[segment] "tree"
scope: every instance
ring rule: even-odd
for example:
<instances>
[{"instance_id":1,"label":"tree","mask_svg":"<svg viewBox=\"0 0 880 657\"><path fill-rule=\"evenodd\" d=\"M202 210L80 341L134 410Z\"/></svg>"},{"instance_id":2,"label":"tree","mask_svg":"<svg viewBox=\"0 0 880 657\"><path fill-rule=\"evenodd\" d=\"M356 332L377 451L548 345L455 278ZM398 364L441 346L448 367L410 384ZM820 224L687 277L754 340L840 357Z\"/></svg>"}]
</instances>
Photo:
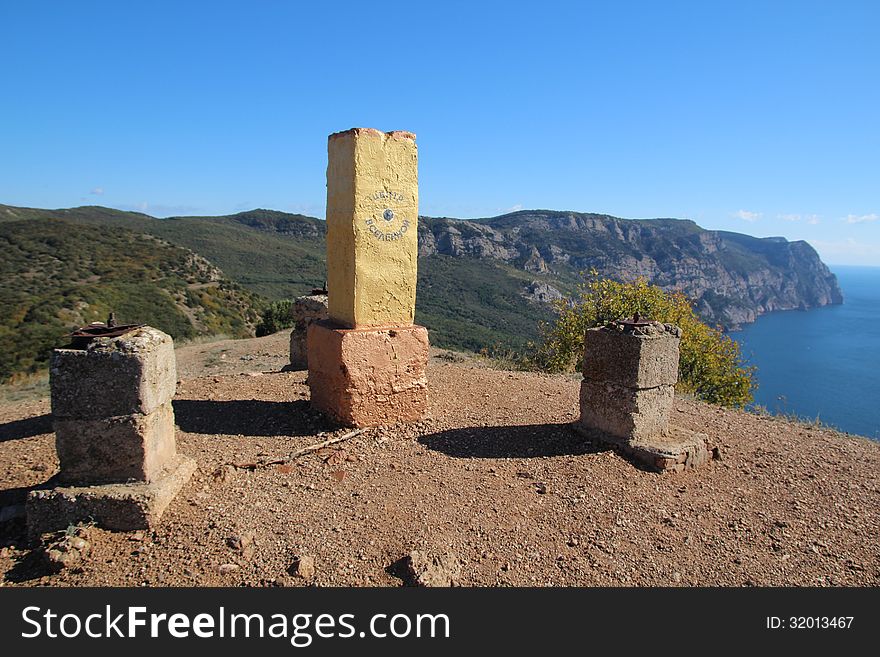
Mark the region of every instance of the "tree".
<instances>
[{"instance_id":1,"label":"tree","mask_svg":"<svg viewBox=\"0 0 880 657\"><path fill-rule=\"evenodd\" d=\"M290 298L273 302L267 306L263 312L260 323L256 327L256 336L259 337L272 334L286 328L291 328L294 322L292 314L292 308L293 302Z\"/></svg>"}]
</instances>

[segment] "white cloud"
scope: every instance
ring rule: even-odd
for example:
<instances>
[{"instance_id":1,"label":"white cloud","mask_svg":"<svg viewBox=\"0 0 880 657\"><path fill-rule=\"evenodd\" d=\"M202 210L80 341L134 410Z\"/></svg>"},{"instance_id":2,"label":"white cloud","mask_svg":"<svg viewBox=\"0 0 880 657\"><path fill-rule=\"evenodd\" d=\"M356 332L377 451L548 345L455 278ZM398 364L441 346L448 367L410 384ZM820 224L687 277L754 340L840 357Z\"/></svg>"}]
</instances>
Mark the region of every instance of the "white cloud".
<instances>
[{"instance_id":1,"label":"white cloud","mask_svg":"<svg viewBox=\"0 0 880 657\"><path fill-rule=\"evenodd\" d=\"M846 223L850 224L865 223L871 223L880 220L880 216L876 213L870 213L872 214L860 215L855 215L851 214L843 219Z\"/></svg>"},{"instance_id":2,"label":"white cloud","mask_svg":"<svg viewBox=\"0 0 880 657\"><path fill-rule=\"evenodd\" d=\"M99 196L104 194L104 188L100 187L95 187L95 188L91 190L90 194L93 195L97 195Z\"/></svg>"},{"instance_id":3,"label":"white cloud","mask_svg":"<svg viewBox=\"0 0 880 657\"><path fill-rule=\"evenodd\" d=\"M780 214L777 214L777 218L784 221L793 222L805 221L808 225L818 225L821 221L821 216L817 214L813 214L803 215L795 213L784 213Z\"/></svg>"},{"instance_id":4,"label":"white cloud","mask_svg":"<svg viewBox=\"0 0 880 657\"><path fill-rule=\"evenodd\" d=\"M762 217L762 213L758 212L753 212L741 209L737 212L730 215L748 222L754 222Z\"/></svg>"},{"instance_id":5,"label":"white cloud","mask_svg":"<svg viewBox=\"0 0 880 657\"><path fill-rule=\"evenodd\" d=\"M523 209L523 205L521 204L516 204L502 211L505 214L519 211Z\"/></svg>"}]
</instances>

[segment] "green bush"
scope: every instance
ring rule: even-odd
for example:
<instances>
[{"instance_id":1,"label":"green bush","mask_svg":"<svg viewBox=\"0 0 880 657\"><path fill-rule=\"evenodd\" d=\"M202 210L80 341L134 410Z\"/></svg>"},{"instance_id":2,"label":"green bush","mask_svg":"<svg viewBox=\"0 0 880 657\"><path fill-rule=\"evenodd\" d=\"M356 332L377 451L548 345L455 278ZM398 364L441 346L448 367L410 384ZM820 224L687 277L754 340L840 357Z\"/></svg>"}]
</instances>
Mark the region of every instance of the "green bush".
<instances>
[{"instance_id":1,"label":"green bush","mask_svg":"<svg viewBox=\"0 0 880 657\"><path fill-rule=\"evenodd\" d=\"M683 333L680 348L679 379L677 389L708 402L728 406L741 407L753 401L752 392L756 387L754 379L755 368L743 364L738 343L718 330L700 322L686 296L679 292L666 292L640 278L631 284L600 278L594 270L578 288L578 296L573 302L562 300L556 304L559 315L554 324L542 324L542 342L535 353L535 360L542 369L554 372L571 371L583 352L583 338L586 330L638 313L650 319L678 325Z\"/></svg>"},{"instance_id":2,"label":"green bush","mask_svg":"<svg viewBox=\"0 0 880 657\"><path fill-rule=\"evenodd\" d=\"M290 299L283 299L272 303L264 309L260 322L256 328L256 336L259 337L272 334L286 328L291 328L294 323L292 312L292 307L293 301Z\"/></svg>"}]
</instances>

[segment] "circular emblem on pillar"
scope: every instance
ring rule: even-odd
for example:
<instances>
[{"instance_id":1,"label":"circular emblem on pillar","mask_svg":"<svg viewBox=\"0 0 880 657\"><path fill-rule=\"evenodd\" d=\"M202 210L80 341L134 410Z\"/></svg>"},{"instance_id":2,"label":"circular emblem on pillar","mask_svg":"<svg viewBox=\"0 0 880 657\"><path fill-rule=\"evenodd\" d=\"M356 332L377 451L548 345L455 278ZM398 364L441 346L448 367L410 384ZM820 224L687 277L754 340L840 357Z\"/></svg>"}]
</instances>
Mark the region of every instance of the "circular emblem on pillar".
<instances>
[{"instance_id":1,"label":"circular emblem on pillar","mask_svg":"<svg viewBox=\"0 0 880 657\"><path fill-rule=\"evenodd\" d=\"M399 192L382 190L374 193L367 197L372 208L368 216L364 218L364 224L374 238L380 241L396 241L402 239L411 226L410 220L406 218L408 211L406 207L400 207L396 210L389 206L404 202L404 195Z\"/></svg>"}]
</instances>

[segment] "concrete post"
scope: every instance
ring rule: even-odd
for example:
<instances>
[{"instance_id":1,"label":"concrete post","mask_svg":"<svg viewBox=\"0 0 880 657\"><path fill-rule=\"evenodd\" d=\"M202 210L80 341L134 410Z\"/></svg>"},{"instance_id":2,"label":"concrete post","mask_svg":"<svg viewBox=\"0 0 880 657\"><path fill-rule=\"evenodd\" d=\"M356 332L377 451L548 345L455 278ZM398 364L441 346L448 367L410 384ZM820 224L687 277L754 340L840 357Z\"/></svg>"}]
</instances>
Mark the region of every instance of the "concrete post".
<instances>
[{"instance_id":1,"label":"concrete post","mask_svg":"<svg viewBox=\"0 0 880 657\"><path fill-rule=\"evenodd\" d=\"M425 376L428 353L427 329L413 325L417 276L418 179L415 135L403 131L384 133L372 129L358 128L331 135L328 140L327 203L328 320L310 324L307 339L309 382L312 404L344 425L370 426L421 419L427 408L427 382Z\"/></svg>"},{"instance_id":2,"label":"concrete post","mask_svg":"<svg viewBox=\"0 0 880 657\"><path fill-rule=\"evenodd\" d=\"M707 436L670 425L670 414L674 399L674 387L678 377L680 327L656 322L628 322L624 321L586 331L584 339L583 380L581 384L579 428L604 442L614 445L649 469L676 471L703 464L708 458Z\"/></svg>"},{"instance_id":3,"label":"concrete post","mask_svg":"<svg viewBox=\"0 0 880 657\"><path fill-rule=\"evenodd\" d=\"M60 472L49 482L59 487L31 492L27 501L28 529L31 536L85 521L94 521L105 528L125 530L148 528L157 522L167 506L195 469L195 461L177 455L172 400L176 387L176 364L172 339L164 333L149 327L141 327L117 337L97 337L82 349L56 349L52 355L50 370L51 402Z\"/></svg>"}]
</instances>

